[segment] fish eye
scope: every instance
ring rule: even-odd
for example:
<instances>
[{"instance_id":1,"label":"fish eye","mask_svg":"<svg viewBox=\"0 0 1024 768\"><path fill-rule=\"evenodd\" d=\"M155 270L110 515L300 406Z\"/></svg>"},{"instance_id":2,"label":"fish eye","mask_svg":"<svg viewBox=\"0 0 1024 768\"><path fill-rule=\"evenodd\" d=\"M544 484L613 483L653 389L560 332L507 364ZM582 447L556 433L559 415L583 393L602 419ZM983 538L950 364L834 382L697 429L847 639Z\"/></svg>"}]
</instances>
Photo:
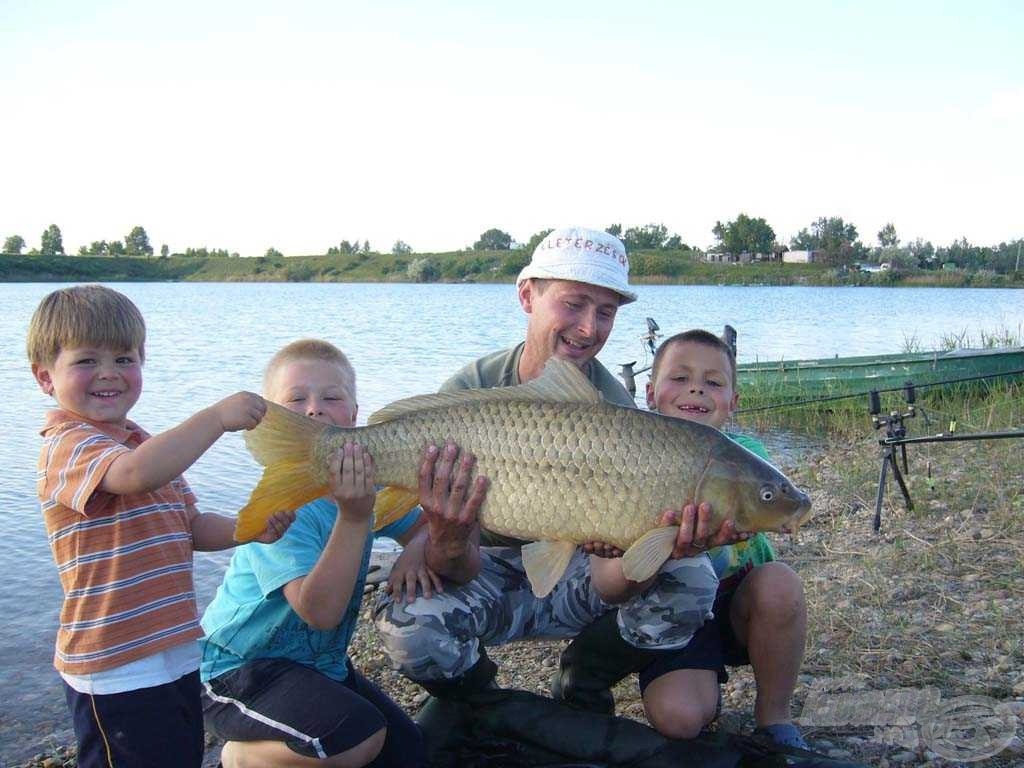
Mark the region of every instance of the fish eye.
<instances>
[{"instance_id":1,"label":"fish eye","mask_svg":"<svg viewBox=\"0 0 1024 768\"><path fill-rule=\"evenodd\" d=\"M761 487L759 494L761 502L766 503L772 503L775 498L775 490L771 485L766 485Z\"/></svg>"}]
</instances>

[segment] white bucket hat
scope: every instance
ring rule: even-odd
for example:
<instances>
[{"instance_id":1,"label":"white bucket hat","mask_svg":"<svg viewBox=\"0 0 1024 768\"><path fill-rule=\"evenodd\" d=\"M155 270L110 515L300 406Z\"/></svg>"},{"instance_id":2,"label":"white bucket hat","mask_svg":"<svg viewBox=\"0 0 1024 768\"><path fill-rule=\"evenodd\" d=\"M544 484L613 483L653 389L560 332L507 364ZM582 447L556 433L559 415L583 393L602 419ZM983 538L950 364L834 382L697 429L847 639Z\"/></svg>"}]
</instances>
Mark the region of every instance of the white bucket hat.
<instances>
[{"instance_id":1,"label":"white bucket hat","mask_svg":"<svg viewBox=\"0 0 1024 768\"><path fill-rule=\"evenodd\" d=\"M621 295L623 304L635 301L637 296L628 286L629 263L624 245L618 238L603 231L573 227L553 230L536 248L529 263L520 273L517 279L517 286L529 278L568 280L604 287Z\"/></svg>"}]
</instances>

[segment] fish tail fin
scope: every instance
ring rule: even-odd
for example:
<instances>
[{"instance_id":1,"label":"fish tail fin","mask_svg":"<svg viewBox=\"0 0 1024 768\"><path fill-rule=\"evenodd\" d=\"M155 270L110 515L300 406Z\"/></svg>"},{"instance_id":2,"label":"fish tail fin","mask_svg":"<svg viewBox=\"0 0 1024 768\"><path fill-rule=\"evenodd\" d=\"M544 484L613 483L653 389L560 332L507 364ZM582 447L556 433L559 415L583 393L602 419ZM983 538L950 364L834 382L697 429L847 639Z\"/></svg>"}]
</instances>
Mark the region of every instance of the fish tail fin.
<instances>
[{"instance_id":1,"label":"fish tail fin","mask_svg":"<svg viewBox=\"0 0 1024 768\"><path fill-rule=\"evenodd\" d=\"M267 402L267 412L257 427L245 433L244 438L247 447L254 457L265 469L247 504L239 511L234 534L235 539L240 542L252 540L263 531L270 516L276 512L293 510L325 494L327 487L313 461L313 449L321 435L329 429L327 425L302 416L273 403Z\"/></svg>"},{"instance_id":2,"label":"fish tail fin","mask_svg":"<svg viewBox=\"0 0 1024 768\"><path fill-rule=\"evenodd\" d=\"M397 486L388 486L377 492L374 508L374 531L378 530L400 519L419 503L419 492Z\"/></svg>"}]
</instances>

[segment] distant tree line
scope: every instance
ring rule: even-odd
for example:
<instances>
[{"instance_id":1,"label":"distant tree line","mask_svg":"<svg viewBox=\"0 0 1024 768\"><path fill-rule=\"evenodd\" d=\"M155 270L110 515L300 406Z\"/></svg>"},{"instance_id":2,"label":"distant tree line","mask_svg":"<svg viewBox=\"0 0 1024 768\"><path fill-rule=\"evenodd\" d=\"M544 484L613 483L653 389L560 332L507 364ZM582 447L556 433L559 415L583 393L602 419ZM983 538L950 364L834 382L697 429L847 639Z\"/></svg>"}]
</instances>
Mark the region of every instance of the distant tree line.
<instances>
[{"instance_id":1,"label":"distant tree line","mask_svg":"<svg viewBox=\"0 0 1024 768\"><path fill-rule=\"evenodd\" d=\"M877 234L877 247L863 243L855 225L838 217L819 217L784 244L779 242L768 221L741 213L733 221L717 221L711 231L717 243L709 251L722 254L750 254L776 258L789 249L815 251L816 261L842 269L860 263L888 263L894 270L955 269L974 272L984 270L1002 274L1021 270L1021 240L990 246L973 245L963 238L941 248L919 238L901 246L895 225L889 221ZM461 279L476 273L518 274L536 247L552 230L546 229L534 233L525 244L517 243L509 233L494 227L483 232L468 250L484 252L508 252L500 258L459 259L447 263L431 256L409 261L414 249L401 239L392 244L391 253L397 260L388 269L404 269L411 280ZM620 238L630 252L632 269L636 275L678 275L687 260L704 258L704 252L687 244L660 222L625 228L619 222L606 227L607 232ZM80 256L153 258L155 252L144 226L135 226L120 240L96 240L77 249ZM342 240L325 251L329 257L354 257L361 263L373 252L369 240ZM61 229L52 223L41 234L39 248L27 251L30 256L65 255ZM201 258L238 257L239 253L217 248L191 247L172 255ZM20 256L28 246L22 235L10 235L4 240L2 253ZM280 251L271 246L263 255L275 261L284 258ZM160 247L160 258L172 256L166 243Z\"/></svg>"}]
</instances>

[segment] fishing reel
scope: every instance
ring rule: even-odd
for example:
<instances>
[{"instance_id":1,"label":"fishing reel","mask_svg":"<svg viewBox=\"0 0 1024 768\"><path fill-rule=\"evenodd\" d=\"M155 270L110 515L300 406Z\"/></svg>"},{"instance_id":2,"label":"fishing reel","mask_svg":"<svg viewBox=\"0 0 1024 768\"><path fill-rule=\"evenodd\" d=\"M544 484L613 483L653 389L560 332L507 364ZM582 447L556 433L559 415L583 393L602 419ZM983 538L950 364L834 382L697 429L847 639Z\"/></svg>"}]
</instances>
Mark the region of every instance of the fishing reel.
<instances>
[{"instance_id":1,"label":"fishing reel","mask_svg":"<svg viewBox=\"0 0 1024 768\"><path fill-rule=\"evenodd\" d=\"M887 427L887 438L902 438L906 436L905 419L911 418L916 415L916 391L914 383L908 380L904 385L903 395L907 405L907 410L904 414L899 411L893 411L885 416L881 415L881 409L880 398L878 390L871 390L869 394L869 412L872 418L873 427L877 430L884 426Z\"/></svg>"},{"instance_id":2,"label":"fishing reel","mask_svg":"<svg viewBox=\"0 0 1024 768\"><path fill-rule=\"evenodd\" d=\"M642 342L645 342L652 357L655 353L657 348L656 340L661 337L660 328L653 318L647 316L646 321L648 332L641 337Z\"/></svg>"},{"instance_id":3,"label":"fishing reel","mask_svg":"<svg viewBox=\"0 0 1024 768\"><path fill-rule=\"evenodd\" d=\"M636 375L649 370L650 366L646 365L638 371L634 370L637 360L620 365L620 377L630 395L635 397L636 391ZM642 343L645 347L645 353L653 357L657 349L657 339L661 338L660 328L653 318L646 317L647 333L640 337Z\"/></svg>"}]
</instances>

